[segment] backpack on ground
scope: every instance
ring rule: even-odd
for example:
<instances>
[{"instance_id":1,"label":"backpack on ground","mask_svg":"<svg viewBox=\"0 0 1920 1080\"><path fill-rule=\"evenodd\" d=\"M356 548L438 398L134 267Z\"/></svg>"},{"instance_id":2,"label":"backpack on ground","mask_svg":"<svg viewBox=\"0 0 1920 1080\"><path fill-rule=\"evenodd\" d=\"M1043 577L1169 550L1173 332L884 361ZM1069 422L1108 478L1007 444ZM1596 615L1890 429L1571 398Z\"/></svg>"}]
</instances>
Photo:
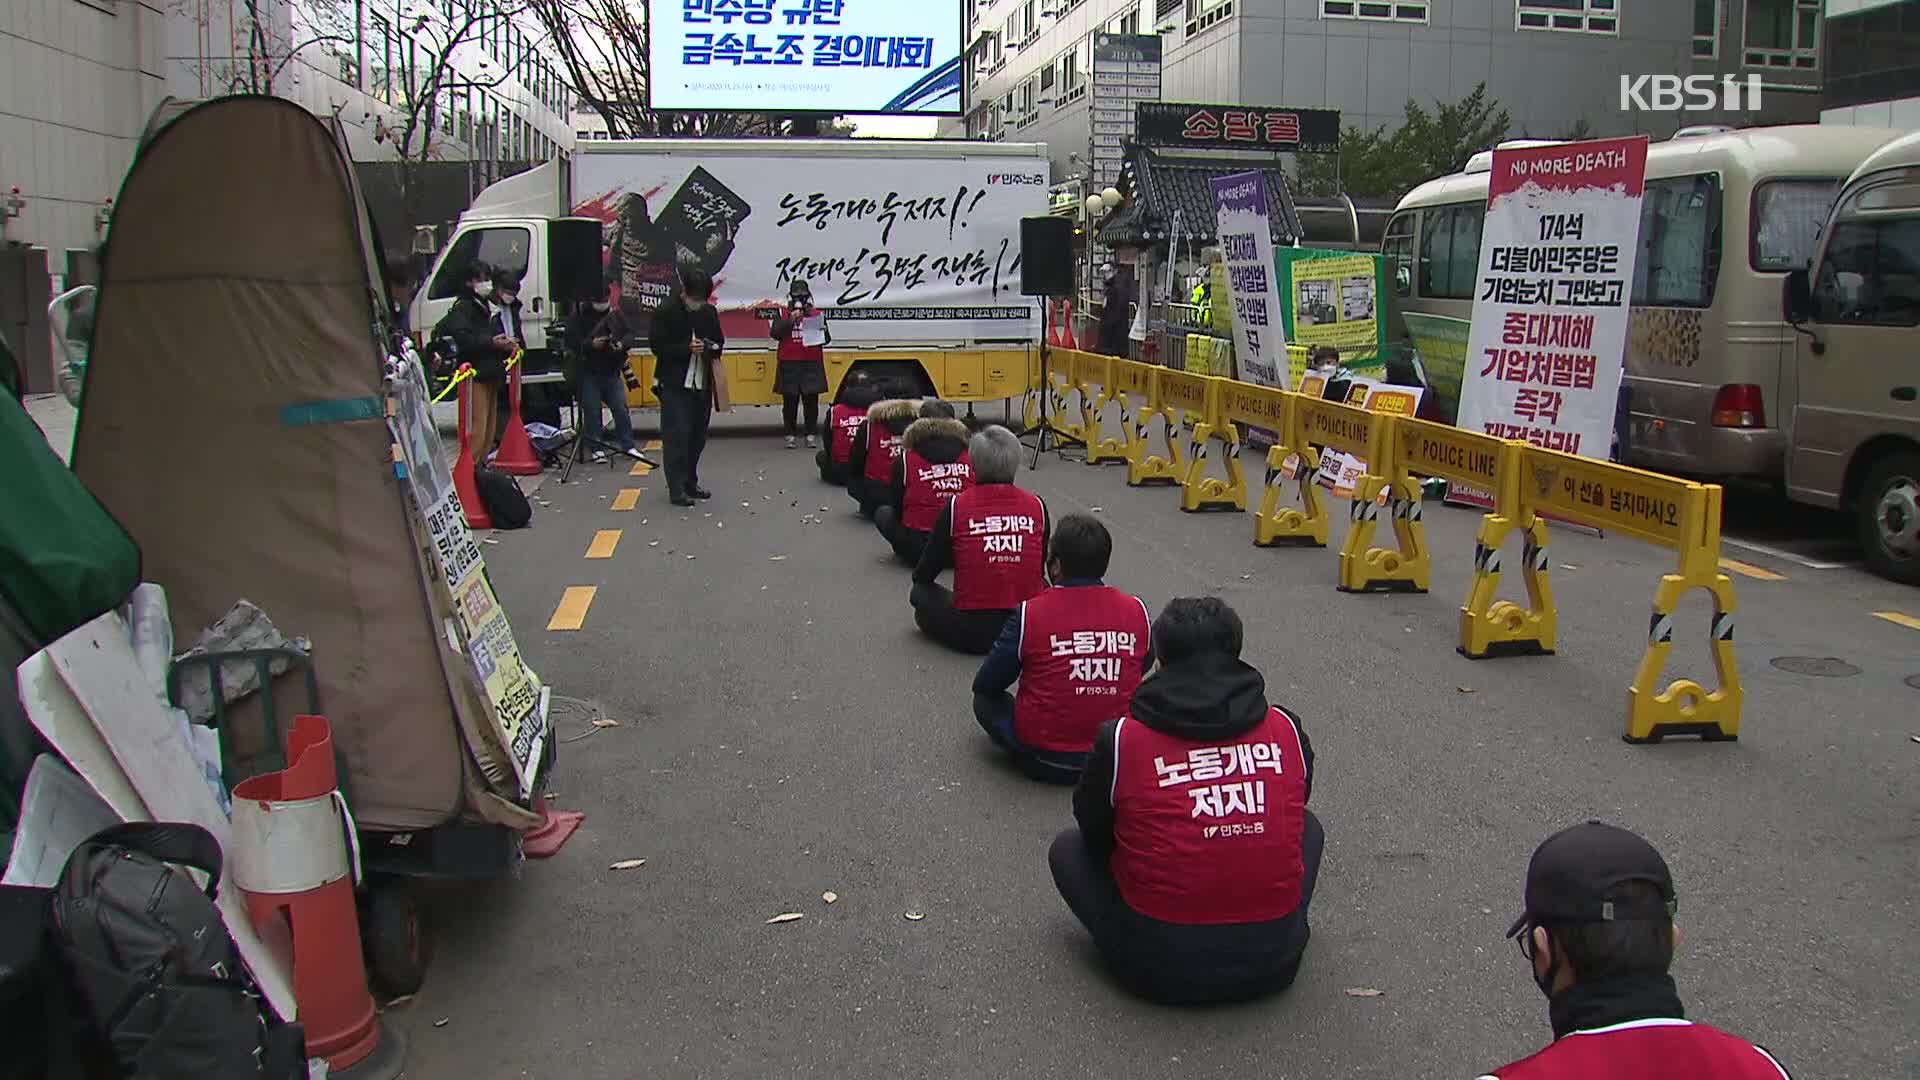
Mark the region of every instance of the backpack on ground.
<instances>
[{"instance_id":1,"label":"backpack on ground","mask_svg":"<svg viewBox=\"0 0 1920 1080\"><path fill-rule=\"evenodd\" d=\"M532 518L532 505L513 477L486 466L475 465L475 487L480 500L496 529L518 529L526 526Z\"/></svg>"},{"instance_id":2,"label":"backpack on ground","mask_svg":"<svg viewBox=\"0 0 1920 1080\"><path fill-rule=\"evenodd\" d=\"M122 1076L146 1080L213 1078L244 1080L291 1080L306 1074L304 1039L300 1026L280 1023L248 973L214 901L223 858L216 839L202 827L184 824L128 823L105 829L81 844L70 857L51 896L49 938L52 953L99 1040ZM197 868L209 876L204 890L181 867Z\"/></svg>"}]
</instances>

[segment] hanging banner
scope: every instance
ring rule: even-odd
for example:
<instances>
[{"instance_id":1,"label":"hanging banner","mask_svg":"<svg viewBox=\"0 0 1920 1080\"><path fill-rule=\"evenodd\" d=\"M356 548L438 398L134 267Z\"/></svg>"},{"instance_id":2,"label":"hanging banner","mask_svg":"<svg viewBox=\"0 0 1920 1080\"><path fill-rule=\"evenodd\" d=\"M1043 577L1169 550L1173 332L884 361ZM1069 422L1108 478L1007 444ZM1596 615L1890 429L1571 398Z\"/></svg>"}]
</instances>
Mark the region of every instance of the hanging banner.
<instances>
[{"instance_id":1,"label":"hanging banner","mask_svg":"<svg viewBox=\"0 0 1920 1080\"><path fill-rule=\"evenodd\" d=\"M1234 344L1237 378L1255 385L1289 390L1286 344L1276 283L1276 267L1264 173L1247 172L1211 178L1209 182L1216 215L1216 230L1225 273L1231 332ZM1277 440L1276 432L1249 428L1249 440L1259 445L1270 445Z\"/></svg>"},{"instance_id":2,"label":"hanging banner","mask_svg":"<svg viewBox=\"0 0 1920 1080\"><path fill-rule=\"evenodd\" d=\"M1458 420L1459 427L1570 453L1606 459L1613 436L1637 247L1648 140L1643 136L1494 152Z\"/></svg>"},{"instance_id":3,"label":"hanging banner","mask_svg":"<svg viewBox=\"0 0 1920 1080\"><path fill-rule=\"evenodd\" d=\"M1342 364L1365 363L1378 356L1384 340L1378 302L1385 289L1385 261L1377 255L1295 248L1278 251L1281 293L1285 306L1287 340L1306 347L1332 346L1340 350Z\"/></svg>"}]
</instances>

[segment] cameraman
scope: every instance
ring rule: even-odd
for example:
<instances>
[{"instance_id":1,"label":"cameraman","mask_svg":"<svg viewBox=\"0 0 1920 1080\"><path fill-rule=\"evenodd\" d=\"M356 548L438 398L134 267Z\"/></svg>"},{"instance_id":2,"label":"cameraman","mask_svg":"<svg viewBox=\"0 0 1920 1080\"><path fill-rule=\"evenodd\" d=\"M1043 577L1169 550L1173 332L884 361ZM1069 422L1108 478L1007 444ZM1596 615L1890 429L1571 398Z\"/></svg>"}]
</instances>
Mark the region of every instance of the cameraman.
<instances>
[{"instance_id":1,"label":"cameraman","mask_svg":"<svg viewBox=\"0 0 1920 1080\"><path fill-rule=\"evenodd\" d=\"M612 411L615 435L622 453L637 460L642 457L636 446L626 396L625 372L631 333L623 314L610 304L610 288L603 282L593 303L579 307L569 316L567 330L569 346L580 359L578 388L583 434L587 440L592 462L603 462L608 458L603 439L602 405Z\"/></svg>"}]
</instances>

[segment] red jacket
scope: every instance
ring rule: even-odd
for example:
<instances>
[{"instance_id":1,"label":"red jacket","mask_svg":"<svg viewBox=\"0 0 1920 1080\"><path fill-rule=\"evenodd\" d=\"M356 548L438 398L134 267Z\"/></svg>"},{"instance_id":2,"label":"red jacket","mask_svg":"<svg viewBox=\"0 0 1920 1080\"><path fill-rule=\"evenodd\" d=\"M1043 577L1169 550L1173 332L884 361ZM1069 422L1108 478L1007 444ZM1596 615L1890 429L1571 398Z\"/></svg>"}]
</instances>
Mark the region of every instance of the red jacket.
<instances>
[{"instance_id":1,"label":"red jacket","mask_svg":"<svg viewBox=\"0 0 1920 1080\"><path fill-rule=\"evenodd\" d=\"M1728 1033L1683 1019L1651 1018L1569 1033L1532 1056L1494 1071L1481 1080L1790 1080L1785 1069L1765 1051Z\"/></svg>"},{"instance_id":2,"label":"red jacket","mask_svg":"<svg viewBox=\"0 0 1920 1080\"><path fill-rule=\"evenodd\" d=\"M793 307L783 307L773 325L774 336L778 339L777 362L810 361L822 361L824 357L824 346L808 346L804 344L800 322L802 315ZM813 314L819 314L819 309L815 308Z\"/></svg>"}]
</instances>

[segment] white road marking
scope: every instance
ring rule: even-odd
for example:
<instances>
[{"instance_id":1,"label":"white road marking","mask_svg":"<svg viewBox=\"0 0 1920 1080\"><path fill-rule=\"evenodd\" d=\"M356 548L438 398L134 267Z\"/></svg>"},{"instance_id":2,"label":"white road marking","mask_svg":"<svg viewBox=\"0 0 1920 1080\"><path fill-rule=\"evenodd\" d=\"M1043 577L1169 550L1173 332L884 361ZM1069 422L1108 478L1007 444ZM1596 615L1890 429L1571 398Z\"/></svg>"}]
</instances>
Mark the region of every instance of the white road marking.
<instances>
[{"instance_id":1,"label":"white road marking","mask_svg":"<svg viewBox=\"0 0 1920 1080\"><path fill-rule=\"evenodd\" d=\"M1829 570L1845 568L1858 564L1853 562L1836 562L1811 559L1787 550L1755 542L1722 536L1723 545L1732 546L1776 557L1806 568L1816 570Z\"/></svg>"}]
</instances>

